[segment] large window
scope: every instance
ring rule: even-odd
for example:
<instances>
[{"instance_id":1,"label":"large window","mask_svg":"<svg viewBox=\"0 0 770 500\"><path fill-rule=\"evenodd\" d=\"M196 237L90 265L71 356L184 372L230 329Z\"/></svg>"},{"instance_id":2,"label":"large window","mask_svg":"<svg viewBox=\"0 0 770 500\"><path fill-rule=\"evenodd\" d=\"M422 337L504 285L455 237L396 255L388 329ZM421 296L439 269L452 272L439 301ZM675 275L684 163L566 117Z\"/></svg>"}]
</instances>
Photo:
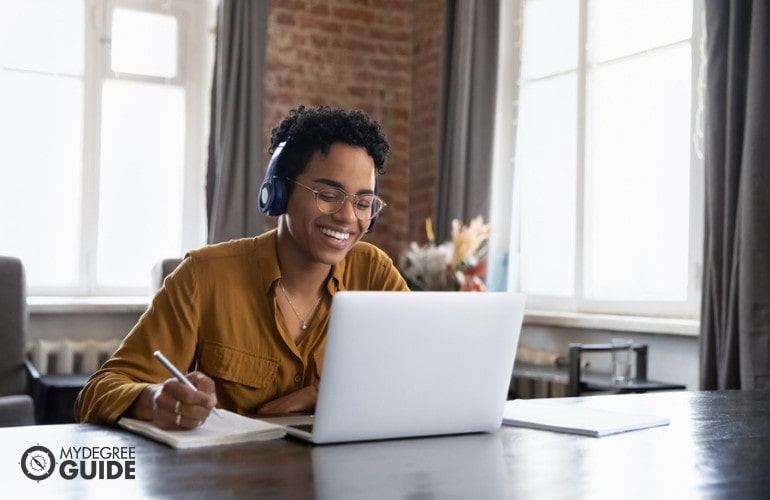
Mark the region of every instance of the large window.
<instances>
[{"instance_id":1,"label":"large window","mask_svg":"<svg viewBox=\"0 0 770 500\"><path fill-rule=\"evenodd\" d=\"M520 57L515 127L514 181L515 195L509 286L527 292L529 307L594 312L643 314L665 316L697 316L699 299L702 177L697 148L697 132L700 13L690 0L521 0L519 46L511 47Z\"/></svg>"},{"instance_id":2,"label":"large window","mask_svg":"<svg viewBox=\"0 0 770 500\"><path fill-rule=\"evenodd\" d=\"M153 264L163 258L181 256L185 250L203 243L204 155L207 90L211 63L211 3L207 0L0 0L0 219L0 254L19 256L26 266L29 294L101 295L146 293Z\"/></svg>"}]
</instances>

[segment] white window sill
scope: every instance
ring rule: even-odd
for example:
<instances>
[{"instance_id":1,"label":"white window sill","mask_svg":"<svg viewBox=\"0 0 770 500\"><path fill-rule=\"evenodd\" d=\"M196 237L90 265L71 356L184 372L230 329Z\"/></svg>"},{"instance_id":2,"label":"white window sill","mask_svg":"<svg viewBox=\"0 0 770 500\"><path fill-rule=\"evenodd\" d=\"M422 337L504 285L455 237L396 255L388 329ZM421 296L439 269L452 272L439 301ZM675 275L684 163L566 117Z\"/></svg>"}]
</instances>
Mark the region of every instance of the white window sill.
<instances>
[{"instance_id":1,"label":"white window sill","mask_svg":"<svg viewBox=\"0 0 770 500\"><path fill-rule=\"evenodd\" d=\"M646 333L691 336L699 336L699 321L694 319L660 318L651 317L535 310L526 310L523 323L530 325L606 330L624 332L632 331ZM33 314L140 314L146 310L151 298L143 296L112 296L90 297L54 296L29 296L27 300L29 312Z\"/></svg>"},{"instance_id":2,"label":"white window sill","mask_svg":"<svg viewBox=\"0 0 770 500\"><path fill-rule=\"evenodd\" d=\"M81 297L75 296L27 296L28 309L30 314L119 314L142 313L147 309L150 299L144 296L85 296Z\"/></svg>"},{"instance_id":3,"label":"white window sill","mask_svg":"<svg viewBox=\"0 0 770 500\"><path fill-rule=\"evenodd\" d=\"M622 332L638 332L645 333L690 336L699 336L699 320L695 319L665 318L603 314L533 310L526 310L524 318L524 324L531 325L564 327L587 329L606 330Z\"/></svg>"}]
</instances>

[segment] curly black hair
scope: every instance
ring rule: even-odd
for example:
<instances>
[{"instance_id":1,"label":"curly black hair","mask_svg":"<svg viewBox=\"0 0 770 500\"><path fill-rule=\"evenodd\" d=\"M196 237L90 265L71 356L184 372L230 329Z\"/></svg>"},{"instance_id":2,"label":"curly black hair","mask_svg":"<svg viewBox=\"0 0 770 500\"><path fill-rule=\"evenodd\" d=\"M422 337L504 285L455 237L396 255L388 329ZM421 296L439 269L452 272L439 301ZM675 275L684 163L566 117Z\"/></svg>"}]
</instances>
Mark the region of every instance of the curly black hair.
<instances>
[{"instance_id":1,"label":"curly black hair","mask_svg":"<svg viewBox=\"0 0 770 500\"><path fill-rule=\"evenodd\" d=\"M285 178L293 179L304 171L313 154L317 151L327 154L332 144L339 143L363 147L373 159L376 171L381 174L385 172L385 161L390 148L388 141L383 134L379 123L371 119L364 113L358 110L348 111L321 106L310 109L301 104L286 116L279 125L272 130L269 152L272 154L281 142L287 141L276 169L278 176Z\"/></svg>"}]
</instances>

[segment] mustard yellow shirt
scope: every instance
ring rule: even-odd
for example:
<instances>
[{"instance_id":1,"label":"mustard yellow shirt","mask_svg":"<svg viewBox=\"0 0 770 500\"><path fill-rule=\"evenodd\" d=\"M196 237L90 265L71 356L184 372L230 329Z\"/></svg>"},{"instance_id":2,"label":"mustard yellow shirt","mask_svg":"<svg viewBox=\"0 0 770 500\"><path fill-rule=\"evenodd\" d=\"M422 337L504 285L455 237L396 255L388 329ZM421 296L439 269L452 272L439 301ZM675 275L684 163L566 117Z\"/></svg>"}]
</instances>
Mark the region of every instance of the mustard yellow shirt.
<instances>
[{"instance_id":1,"label":"mustard yellow shirt","mask_svg":"<svg viewBox=\"0 0 770 500\"><path fill-rule=\"evenodd\" d=\"M262 404L309 385L317 385L320 378L332 295L341 290L408 290L407 284L386 254L371 244L359 241L339 264L333 266L326 286L328 291L308 325L308 334L297 344L292 340L275 299L275 287L280 275L276 253L276 231L272 230L262 235L209 246L190 252L179 267L168 277L149 307L126 337L117 351L89 380L75 402L75 417L79 422L114 423L149 384L162 382L170 377L169 373L153 356L154 350L161 350L171 362L183 371L200 370L215 380L218 406L245 415L254 416Z\"/></svg>"}]
</instances>

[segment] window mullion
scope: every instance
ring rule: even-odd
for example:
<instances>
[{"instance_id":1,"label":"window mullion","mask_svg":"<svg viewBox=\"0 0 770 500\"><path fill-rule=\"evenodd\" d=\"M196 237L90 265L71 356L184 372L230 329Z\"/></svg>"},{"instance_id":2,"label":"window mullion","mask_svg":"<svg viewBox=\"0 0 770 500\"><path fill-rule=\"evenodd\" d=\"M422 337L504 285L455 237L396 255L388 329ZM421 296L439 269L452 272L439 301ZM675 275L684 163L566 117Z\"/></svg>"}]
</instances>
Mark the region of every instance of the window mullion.
<instances>
[{"instance_id":1,"label":"window mullion","mask_svg":"<svg viewBox=\"0 0 770 500\"><path fill-rule=\"evenodd\" d=\"M576 170L575 185L576 192L575 201L575 263L574 267L575 277L574 281L575 287L574 295L577 309L582 309L584 298L583 294L584 290L585 264L584 258L585 204L585 193L586 123L586 91L587 69L587 56L586 52L587 38L588 0L579 0L579 23L577 48L578 52L577 83L577 111L576 115L577 125L576 151L575 166Z\"/></svg>"},{"instance_id":2,"label":"window mullion","mask_svg":"<svg viewBox=\"0 0 770 500\"><path fill-rule=\"evenodd\" d=\"M101 97L102 92L103 68L108 46L105 22L107 8L102 1L88 0L86 12L87 17L85 34L86 42L84 81L84 112L83 181L81 247L81 293L92 295L96 292L97 239L99 204L99 176Z\"/></svg>"},{"instance_id":3,"label":"window mullion","mask_svg":"<svg viewBox=\"0 0 770 500\"><path fill-rule=\"evenodd\" d=\"M187 117L186 121L184 201L182 228L182 254L206 241L205 212L205 190L198 188L205 185L205 160L208 149L208 125L204 122L209 115L207 101L210 94L211 79L206 77L208 64L213 61L213 39L215 32L215 26L209 28L208 23L209 15L203 10L187 11L187 28L180 31L179 52L180 68L184 75L184 80L187 91L186 96Z\"/></svg>"},{"instance_id":4,"label":"window mullion","mask_svg":"<svg viewBox=\"0 0 770 500\"><path fill-rule=\"evenodd\" d=\"M693 0L693 26L691 39L692 61L692 88L691 105L694 112L691 112L691 127L693 139L691 143L690 185L689 242L689 268L687 301L688 309L694 315L700 311L703 273L703 255L704 225L702 221L703 208L705 204L703 143L705 107L705 101L706 40L705 11L702 0Z\"/></svg>"}]
</instances>

